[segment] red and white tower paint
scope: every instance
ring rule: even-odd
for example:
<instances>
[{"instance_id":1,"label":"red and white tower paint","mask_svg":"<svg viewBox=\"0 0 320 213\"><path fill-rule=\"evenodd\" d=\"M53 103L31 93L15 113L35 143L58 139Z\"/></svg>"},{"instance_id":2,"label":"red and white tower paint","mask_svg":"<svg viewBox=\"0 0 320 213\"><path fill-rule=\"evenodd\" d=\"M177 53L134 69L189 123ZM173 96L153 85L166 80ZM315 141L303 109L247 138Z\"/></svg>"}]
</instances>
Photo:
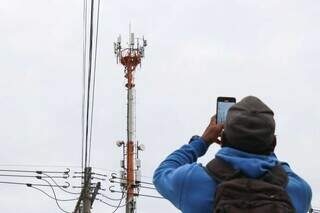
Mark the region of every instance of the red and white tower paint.
<instances>
[{"instance_id":1,"label":"red and white tower paint","mask_svg":"<svg viewBox=\"0 0 320 213\"><path fill-rule=\"evenodd\" d=\"M114 52L117 57L117 62L120 62L124 67L124 71L126 80L127 96L127 142L118 142L117 145L123 147L123 159L121 162L121 168L122 166L121 174L122 184L123 190L126 194L126 213L132 213L136 212L136 197L139 193L139 189L141 178L141 174L140 167L141 165L139 157L138 152L144 149L143 145L139 145L135 137L135 89L134 74L137 66L141 65L141 61L144 56L145 47L147 46L147 41L143 38L135 38L134 33L129 32L129 40L128 47L122 49L121 42L121 36L119 36L117 42L114 43Z\"/></svg>"}]
</instances>

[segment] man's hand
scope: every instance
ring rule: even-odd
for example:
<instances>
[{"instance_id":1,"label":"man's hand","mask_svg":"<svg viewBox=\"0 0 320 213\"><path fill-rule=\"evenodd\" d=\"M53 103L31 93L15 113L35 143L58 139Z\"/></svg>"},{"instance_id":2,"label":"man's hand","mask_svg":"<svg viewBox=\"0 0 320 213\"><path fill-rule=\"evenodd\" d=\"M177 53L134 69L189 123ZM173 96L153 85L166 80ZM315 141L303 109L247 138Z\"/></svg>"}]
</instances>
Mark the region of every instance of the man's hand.
<instances>
[{"instance_id":1,"label":"man's hand","mask_svg":"<svg viewBox=\"0 0 320 213\"><path fill-rule=\"evenodd\" d=\"M206 143L211 144L215 142L219 144L220 144L221 141L217 138L220 136L223 129L223 124L216 124L216 116L213 116L210 121L210 122L208 126L204 132L202 136L203 139Z\"/></svg>"}]
</instances>

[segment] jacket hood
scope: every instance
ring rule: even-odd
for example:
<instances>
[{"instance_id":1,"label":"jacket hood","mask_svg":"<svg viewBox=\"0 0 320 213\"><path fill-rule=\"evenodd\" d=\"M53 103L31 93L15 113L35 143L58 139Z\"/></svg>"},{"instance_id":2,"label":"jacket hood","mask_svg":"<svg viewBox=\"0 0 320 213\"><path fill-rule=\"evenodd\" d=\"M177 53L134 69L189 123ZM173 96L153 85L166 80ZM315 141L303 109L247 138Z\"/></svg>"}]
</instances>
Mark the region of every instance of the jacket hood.
<instances>
[{"instance_id":1,"label":"jacket hood","mask_svg":"<svg viewBox=\"0 0 320 213\"><path fill-rule=\"evenodd\" d=\"M223 147L217 152L216 157L220 158L231 165L234 169L240 170L242 172L247 176L252 178L256 178L262 175L269 169L277 164L278 160L275 154L273 153L269 155L261 155L253 154L241 151L233 148L227 147Z\"/></svg>"}]
</instances>

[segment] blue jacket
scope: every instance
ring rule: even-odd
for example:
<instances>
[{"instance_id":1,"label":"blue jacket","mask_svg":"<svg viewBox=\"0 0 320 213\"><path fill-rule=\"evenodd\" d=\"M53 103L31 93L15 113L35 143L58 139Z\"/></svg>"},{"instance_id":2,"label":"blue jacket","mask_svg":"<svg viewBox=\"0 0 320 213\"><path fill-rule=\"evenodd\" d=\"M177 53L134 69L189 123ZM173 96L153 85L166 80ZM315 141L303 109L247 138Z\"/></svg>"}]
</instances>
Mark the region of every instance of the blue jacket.
<instances>
[{"instance_id":1,"label":"blue jacket","mask_svg":"<svg viewBox=\"0 0 320 213\"><path fill-rule=\"evenodd\" d=\"M198 158L204 155L208 149L208 145L200 138L191 141L191 143L183 146L168 156L154 172L153 182L159 193L184 213L213 213L213 201L217 184L205 171L201 164L196 163ZM266 171L278 162L277 158L274 153L269 156L251 154L231 148L225 147L220 149L216 155L232 165L235 169L239 169L249 177L254 178L260 176ZM310 186L301 178L292 171L287 163L283 163L283 167L288 175L289 181L286 189L297 213L305 213L309 210L312 194Z\"/></svg>"}]
</instances>

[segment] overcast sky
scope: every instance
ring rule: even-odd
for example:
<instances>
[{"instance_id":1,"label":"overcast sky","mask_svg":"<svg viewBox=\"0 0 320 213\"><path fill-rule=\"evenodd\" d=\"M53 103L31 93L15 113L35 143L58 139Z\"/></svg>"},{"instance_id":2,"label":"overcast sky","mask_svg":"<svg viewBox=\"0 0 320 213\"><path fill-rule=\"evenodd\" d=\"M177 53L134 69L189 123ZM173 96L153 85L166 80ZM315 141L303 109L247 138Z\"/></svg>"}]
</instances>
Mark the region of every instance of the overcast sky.
<instances>
[{"instance_id":1,"label":"overcast sky","mask_svg":"<svg viewBox=\"0 0 320 213\"><path fill-rule=\"evenodd\" d=\"M101 16L97 64L95 105L93 131L92 164L100 174L108 170L119 170L120 149L115 146L115 141L126 137L126 94L122 67L117 65L113 52L113 42L119 34L127 37L129 21L137 35L144 35L149 44L143 64L136 74L137 112L137 139L146 146L146 151L141 154L144 179L150 181L154 170L164 157L188 141L192 135L201 134L215 110L216 96L233 96L240 99L248 95L256 95L268 104L276 114L278 145L276 151L279 160L285 161L313 187L313 204L320 207L320 170L318 154L319 145L320 102L319 98L320 84L320 42L320 1L314 0L226 0L222 1L212 0L167 0L157 1L139 0L133 1L101 0ZM82 0L2 0L0 6L0 63L1 67L0 88L0 130L0 169L16 168L31 169L36 167L22 167L17 165L45 165L41 168L54 170L69 167L74 171L79 171L81 159L81 108L82 86ZM8 213L26 212L39 213L54 213L59 212L54 201L37 191L26 187L0 184L0 211ZM138 201L138 213L180 212L167 201L140 197ZM94 206L93 213L110 212L114 209L97 202ZM206 164L220 147L213 145L205 157L198 161ZM70 212L75 204L71 202L61 205ZM0 181L12 181L13 179L0 177ZM71 198L67 194L58 194L62 198Z\"/></svg>"}]
</instances>

